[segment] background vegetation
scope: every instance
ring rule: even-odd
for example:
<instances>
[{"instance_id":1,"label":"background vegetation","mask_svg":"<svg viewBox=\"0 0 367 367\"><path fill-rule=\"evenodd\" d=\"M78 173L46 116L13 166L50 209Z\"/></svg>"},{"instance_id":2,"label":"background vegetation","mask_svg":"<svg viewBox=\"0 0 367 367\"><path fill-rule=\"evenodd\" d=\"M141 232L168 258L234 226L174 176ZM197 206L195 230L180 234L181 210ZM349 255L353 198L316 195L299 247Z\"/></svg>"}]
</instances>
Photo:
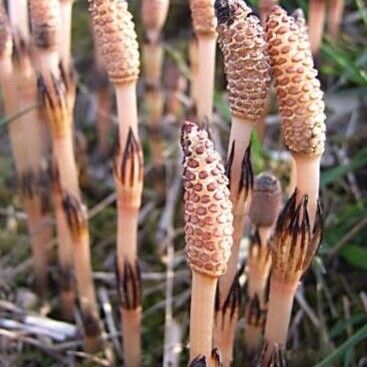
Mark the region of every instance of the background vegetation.
<instances>
[{"instance_id":1,"label":"background vegetation","mask_svg":"<svg viewBox=\"0 0 367 367\"><path fill-rule=\"evenodd\" d=\"M291 366L367 366L367 246L367 119L367 7L362 0L348 0L346 8L342 32L336 41L331 41L326 34L317 63L323 87L326 93L328 142L322 165L321 187L325 221L325 234L321 249L298 292L289 338ZM46 301L39 301L31 289L33 281L29 258L30 251L24 218L16 188L15 177L5 125L10 122L1 119L0 147L0 366L61 366L64 362L73 365L77 362L92 365L104 365L104 356L90 363L87 357L74 352L80 344L80 340L58 342L33 333L11 342L3 338L3 320L11 318L21 320L24 315L35 313L57 319L59 314L57 295L57 271L55 265L51 269L51 276L54 286ZM143 263L143 345L145 366L159 366L162 360L166 301L166 264L174 267L173 313L182 333L182 366L187 359L187 339L189 288L190 278L185 262L180 191L177 182L178 121L167 119L165 130L167 145L168 191L174 199L162 204L154 193L150 171L149 146L145 145L146 175L140 232L140 253ZM116 292L114 281L115 223L114 188L111 170L111 160L102 160L96 152L96 147L93 49L86 0L75 1L73 31L73 49L79 80L79 90L76 112L76 127L85 135L88 145L88 174L83 190L91 212L90 226L95 277L100 295L105 294L113 308L111 318L117 321ZM253 156L256 172L271 170L281 177L285 189L288 179L289 167L279 135L279 118L274 104L268 123L267 135L263 146L254 135ZM189 77L187 59L187 40L190 33L189 9L186 0L173 0L165 32L167 43L167 63L176 64L184 76ZM218 59L215 123L226 145L230 120L226 97L221 59L219 54ZM307 1L280 1L289 10L301 7L307 12ZM130 1L140 38L142 33L139 21L139 1ZM242 331L240 326L235 365L241 366ZM141 135L146 143L147 130L144 121L144 107L141 102ZM162 220L162 215L173 209L173 221ZM175 250L166 255L166 245ZM142 85L139 89L139 98L143 95Z\"/></svg>"}]
</instances>

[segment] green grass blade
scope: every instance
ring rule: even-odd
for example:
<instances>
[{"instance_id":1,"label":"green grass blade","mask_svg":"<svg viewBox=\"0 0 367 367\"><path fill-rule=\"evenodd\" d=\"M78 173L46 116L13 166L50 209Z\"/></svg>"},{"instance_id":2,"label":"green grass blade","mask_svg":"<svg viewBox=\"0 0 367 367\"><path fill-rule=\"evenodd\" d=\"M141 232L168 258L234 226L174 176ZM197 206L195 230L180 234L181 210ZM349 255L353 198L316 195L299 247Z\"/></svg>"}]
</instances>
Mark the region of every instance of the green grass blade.
<instances>
[{"instance_id":1,"label":"green grass blade","mask_svg":"<svg viewBox=\"0 0 367 367\"><path fill-rule=\"evenodd\" d=\"M329 367L334 366L336 361L340 358L352 348L363 340L367 338L367 325L365 325L345 342L341 345L338 348L322 361L315 366L316 367Z\"/></svg>"},{"instance_id":2,"label":"green grass blade","mask_svg":"<svg viewBox=\"0 0 367 367\"><path fill-rule=\"evenodd\" d=\"M324 187L329 184L334 182L349 173L355 170L364 166L367 162L367 148L364 148L356 154L350 162L350 163L345 165L336 167L323 172L321 178L321 187Z\"/></svg>"}]
</instances>

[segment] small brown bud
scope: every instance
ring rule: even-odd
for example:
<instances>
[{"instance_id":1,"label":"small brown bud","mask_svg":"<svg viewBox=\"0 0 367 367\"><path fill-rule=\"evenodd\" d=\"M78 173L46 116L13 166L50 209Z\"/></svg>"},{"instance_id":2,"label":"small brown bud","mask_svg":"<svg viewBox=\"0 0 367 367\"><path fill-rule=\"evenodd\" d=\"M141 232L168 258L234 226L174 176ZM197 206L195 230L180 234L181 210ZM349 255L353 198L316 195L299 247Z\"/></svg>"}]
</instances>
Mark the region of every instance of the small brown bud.
<instances>
[{"instance_id":1,"label":"small brown bud","mask_svg":"<svg viewBox=\"0 0 367 367\"><path fill-rule=\"evenodd\" d=\"M281 208L282 194L279 180L271 174L264 173L259 175L255 178L249 215L252 222L256 227L271 227L276 221Z\"/></svg>"},{"instance_id":2,"label":"small brown bud","mask_svg":"<svg viewBox=\"0 0 367 367\"><path fill-rule=\"evenodd\" d=\"M185 193L184 197L185 205L185 229L186 249L189 263L192 269L200 273L213 277L217 277L225 273L232 245L232 205L229 197L228 180L224 173L224 169L219 155L215 150L207 132L191 122L184 122L182 129L182 146L185 158L184 163L184 181ZM217 169L217 175L211 174Z\"/></svg>"}]
</instances>

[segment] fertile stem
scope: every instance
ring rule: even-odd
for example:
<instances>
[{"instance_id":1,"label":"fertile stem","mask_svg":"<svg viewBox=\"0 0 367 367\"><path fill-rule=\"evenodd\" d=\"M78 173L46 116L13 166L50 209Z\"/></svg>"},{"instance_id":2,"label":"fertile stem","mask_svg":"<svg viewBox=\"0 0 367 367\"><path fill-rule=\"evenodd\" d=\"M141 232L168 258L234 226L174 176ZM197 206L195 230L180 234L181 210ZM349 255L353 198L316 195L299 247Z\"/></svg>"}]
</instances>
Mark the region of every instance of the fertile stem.
<instances>
[{"instance_id":1,"label":"fertile stem","mask_svg":"<svg viewBox=\"0 0 367 367\"><path fill-rule=\"evenodd\" d=\"M284 140L295 162L296 190L285 206L278 219L272 253L273 264L268 315L265 332L266 341L262 355L261 366L280 365L274 363L275 359L281 362L284 358L275 357L284 355L286 341L294 294L302 276L308 268L321 242L323 226L319 198L320 159L323 152L325 143L324 106L320 84L316 77L317 73L314 68L303 14L299 11L291 18L281 7L274 7L268 20L266 33L274 68L275 83L282 122L282 129Z\"/></svg>"},{"instance_id":2,"label":"fertile stem","mask_svg":"<svg viewBox=\"0 0 367 367\"><path fill-rule=\"evenodd\" d=\"M184 163L185 238L188 261L193 272L190 324L190 361L194 363L197 358L201 358L209 364L213 349L212 345L215 296L218 277L225 273L232 243L232 209L227 186L228 182L224 174L224 168L221 164L219 154L215 151L206 131L198 129L197 125L186 121L182 128L182 146L185 158Z\"/></svg>"},{"instance_id":3,"label":"fertile stem","mask_svg":"<svg viewBox=\"0 0 367 367\"><path fill-rule=\"evenodd\" d=\"M190 313L190 362L199 355L205 356L206 360L210 360L213 347L212 344L212 335L214 319L214 306L217 283L217 278L211 278L194 271L192 281L192 291Z\"/></svg>"},{"instance_id":4,"label":"fertile stem","mask_svg":"<svg viewBox=\"0 0 367 367\"><path fill-rule=\"evenodd\" d=\"M140 272L137 257L137 238L138 212L140 207L143 185L143 157L138 135L138 125L136 87L139 71L139 57L137 40L131 15L126 1L112 0L108 4L95 0L89 0L90 9L98 47L109 77L115 87L119 122L119 133L114 162L114 173L117 192L118 217L117 252L117 280L120 296L120 300L123 329L123 346L125 354L125 364L130 367L138 367L141 363L141 326L141 287Z\"/></svg>"},{"instance_id":5,"label":"fertile stem","mask_svg":"<svg viewBox=\"0 0 367 367\"><path fill-rule=\"evenodd\" d=\"M253 178L250 155L250 141L252 129L263 117L267 92L270 82L270 66L262 29L258 19L253 15L251 10L243 1L235 0L224 1L216 0L215 7L218 23L219 43L224 56L224 66L228 82L229 100L232 117L232 121L227 160L227 174L230 180L231 200L233 204L234 228L232 252L227 272L219 281L220 307L224 307L225 302L232 287L237 271L239 248L243 235L245 219L252 188ZM230 365L233 346L225 345L218 345L224 356L228 356L226 366ZM216 339L220 341L220 335L223 331L216 324ZM231 333L235 332L233 325L226 325L232 328Z\"/></svg>"}]
</instances>

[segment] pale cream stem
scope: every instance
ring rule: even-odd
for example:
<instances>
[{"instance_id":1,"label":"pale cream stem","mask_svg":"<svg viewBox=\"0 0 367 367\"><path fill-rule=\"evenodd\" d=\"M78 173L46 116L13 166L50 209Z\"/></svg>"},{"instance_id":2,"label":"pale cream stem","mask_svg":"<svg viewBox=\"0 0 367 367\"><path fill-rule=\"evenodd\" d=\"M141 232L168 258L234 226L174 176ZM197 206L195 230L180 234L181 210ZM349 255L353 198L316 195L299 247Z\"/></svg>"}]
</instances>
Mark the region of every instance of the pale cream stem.
<instances>
[{"instance_id":1,"label":"pale cream stem","mask_svg":"<svg viewBox=\"0 0 367 367\"><path fill-rule=\"evenodd\" d=\"M137 236L138 216L139 210L138 208L124 207L118 204L118 213L117 219L118 223L117 230L117 253L119 268L121 272L124 268L125 260L132 264L134 264L136 260L137 256Z\"/></svg>"},{"instance_id":2,"label":"pale cream stem","mask_svg":"<svg viewBox=\"0 0 367 367\"><path fill-rule=\"evenodd\" d=\"M235 215L233 219L233 226L234 230L233 235L233 245L231 249L231 255L229 259L226 273L220 277L219 285L220 289L220 299L222 303L225 302L226 299L238 270L237 268L239 255L240 245L243 235L245 224L245 215Z\"/></svg>"},{"instance_id":3,"label":"pale cream stem","mask_svg":"<svg viewBox=\"0 0 367 367\"><path fill-rule=\"evenodd\" d=\"M5 112L8 118L14 117L18 112L19 105L17 87L14 78L11 58L4 57L0 59L0 82L2 90L3 100ZM14 159L14 163L18 174L27 170L27 163L24 158L24 151L25 149L24 144L22 144L24 133L20 127L19 118L8 123L7 125L11 143L12 152Z\"/></svg>"},{"instance_id":4,"label":"pale cream stem","mask_svg":"<svg viewBox=\"0 0 367 367\"><path fill-rule=\"evenodd\" d=\"M48 224L44 216L43 217L41 208L42 204L38 196L30 199L26 198L23 201L23 206L27 215L27 221L31 247L32 247L33 259L33 266L35 274L37 288L41 292L46 291L48 282L47 271L48 257L49 253L47 247L48 243L44 241L45 237L44 231L47 229L46 225Z\"/></svg>"},{"instance_id":5,"label":"pale cream stem","mask_svg":"<svg viewBox=\"0 0 367 367\"><path fill-rule=\"evenodd\" d=\"M136 88L136 82L132 82L125 84L118 84L115 89L116 91L117 108L119 119L119 126L120 140L121 148L124 149L125 144L130 128L130 126L135 136L138 136L138 122L137 111Z\"/></svg>"},{"instance_id":6,"label":"pale cream stem","mask_svg":"<svg viewBox=\"0 0 367 367\"><path fill-rule=\"evenodd\" d=\"M9 14L10 22L13 28L19 31L22 37L27 41L29 40L29 36L28 13L28 4L27 0L9 0L8 3L8 10Z\"/></svg>"},{"instance_id":7,"label":"pale cream stem","mask_svg":"<svg viewBox=\"0 0 367 367\"><path fill-rule=\"evenodd\" d=\"M78 172L75 160L75 158L72 137L71 132L60 138L53 139L53 148L55 157L57 161L61 183L62 188L79 198L81 197L78 181Z\"/></svg>"},{"instance_id":8,"label":"pale cream stem","mask_svg":"<svg viewBox=\"0 0 367 367\"><path fill-rule=\"evenodd\" d=\"M53 49L40 49L38 48L36 52L34 58L35 56L36 67L39 73L41 73L46 80L49 81L49 73L51 73L57 78L60 72L59 69L59 64L60 58L57 51Z\"/></svg>"},{"instance_id":9,"label":"pale cream stem","mask_svg":"<svg viewBox=\"0 0 367 367\"><path fill-rule=\"evenodd\" d=\"M73 267L73 244L70 231L62 204L62 197L61 192L54 191L54 208L56 227L57 237L59 245L57 246L58 260L61 271L72 271ZM60 293L61 303L63 314L68 320L72 320L73 316L76 294L73 286L71 286L71 290L67 292L62 290ZM63 286L61 283L61 290Z\"/></svg>"},{"instance_id":10,"label":"pale cream stem","mask_svg":"<svg viewBox=\"0 0 367 367\"><path fill-rule=\"evenodd\" d=\"M238 262L240 245L245 227L245 219L246 209L241 205L237 206L237 196L240 178L241 179L242 163L245 152L250 143L251 134L253 127L252 123L233 116L232 121L231 133L230 131L228 158L231 152L233 142L235 142L235 148L231 170L231 198L233 206L233 245L231 249L231 255L228 264L227 271L220 279L220 286L221 300L224 302L232 285L237 272L237 268Z\"/></svg>"},{"instance_id":11,"label":"pale cream stem","mask_svg":"<svg viewBox=\"0 0 367 367\"><path fill-rule=\"evenodd\" d=\"M210 36L198 35L198 81L197 86L198 102L197 109L199 122L203 123L207 118L210 122L212 120L213 100L215 71L216 49L216 37Z\"/></svg>"},{"instance_id":12,"label":"pale cream stem","mask_svg":"<svg viewBox=\"0 0 367 367\"><path fill-rule=\"evenodd\" d=\"M93 282L90 247L89 244L89 235L87 230L84 231L86 232L74 237L74 262L76 281L78 288L82 310L92 310L94 313L97 320L98 318L98 312L96 306L97 304L95 290Z\"/></svg>"},{"instance_id":13,"label":"pale cream stem","mask_svg":"<svg viewBox=\"0 0 367 367\"><path fill-rule=\"evenodd\" d=\"M205 356L208 362L211 360L212 346L212 338L214 318L214 305L217 282L217 278L205 276L193 270L192 277L192 289L190 317L190 361L200 355Z\"/></svg>"},{"instance_id":14,"label":"pale cream stem","mask_svg":"<svg viewBox=\"0 0 367 367\"><path fill-rule=\"evenodd\" d=\"M295 160L292 156L291 159L291 167L289 184L288 189L288 195L291 196L296 188L297 182L297 170Z\"/></svg>"},{"instance_id":15,"label":"pale cream stem","mask_svg":"<svg viewBox=\"0 0 367 367\"><path fill-rule=\"evenodd\" d=\"M132 337L131 332L133 331L135 335L141 335L141 314L142 310L140 305L138 308L131 310L121 308L121 318L123 326L123 342L124 358L126 367L139 367L141 364L141 337Z\"/></svg>"},{"instance_id":16,"label":"pale cream stem","mask_svg":"<svg viewBox=\"0 0 367 367\"><path fill-rule=\"evenodd\" d=\"M298 285L298 281L294 284L286 284L282 281L278 281L272 277L270 285L270 293L266 326L265 332L266 338L266 342L271 345L278 344L286 346L289 325L290 321L294 297Z\"/></svg>"},{"instance_id":17,"label":"pale cream stem","mask_svg":"<svg viewBox=\"0 0 367 367\"><path fill-rule=\"evenodd\" d=\"M320 170L320 163L321 157L311 157L296 155L294 157L296 163L297 177L297 189L299 194L297 199L299 203L304 195L308 195L308 211L310 222L311 229L314 226L316 217L319 194Z\"/></svg>"},{"instance_id":18,"label":"pale cream stem","mask_svg":"<svg viewBox=\"0 0 367 367\"><path fill-rule=\"evenodd\" d=\"M269 241L272 234L272 227L259 227L258 230L259 235L262 247L263 246L267 246Z\"/></svg>"},{"instance_id":19,"label":"pale cream stem","mask_svg":"<svg viewBox=\"0 0 367 367\"><path fill-rule=\"evenodd\" d=\"M71 38L72 12L73 0L62 0L60 3L61 21L62 27L64 31L60 32L60 39L58 43L60 56L64 66L68 69L71 65Z\"/></svg>"}]
</instances>

